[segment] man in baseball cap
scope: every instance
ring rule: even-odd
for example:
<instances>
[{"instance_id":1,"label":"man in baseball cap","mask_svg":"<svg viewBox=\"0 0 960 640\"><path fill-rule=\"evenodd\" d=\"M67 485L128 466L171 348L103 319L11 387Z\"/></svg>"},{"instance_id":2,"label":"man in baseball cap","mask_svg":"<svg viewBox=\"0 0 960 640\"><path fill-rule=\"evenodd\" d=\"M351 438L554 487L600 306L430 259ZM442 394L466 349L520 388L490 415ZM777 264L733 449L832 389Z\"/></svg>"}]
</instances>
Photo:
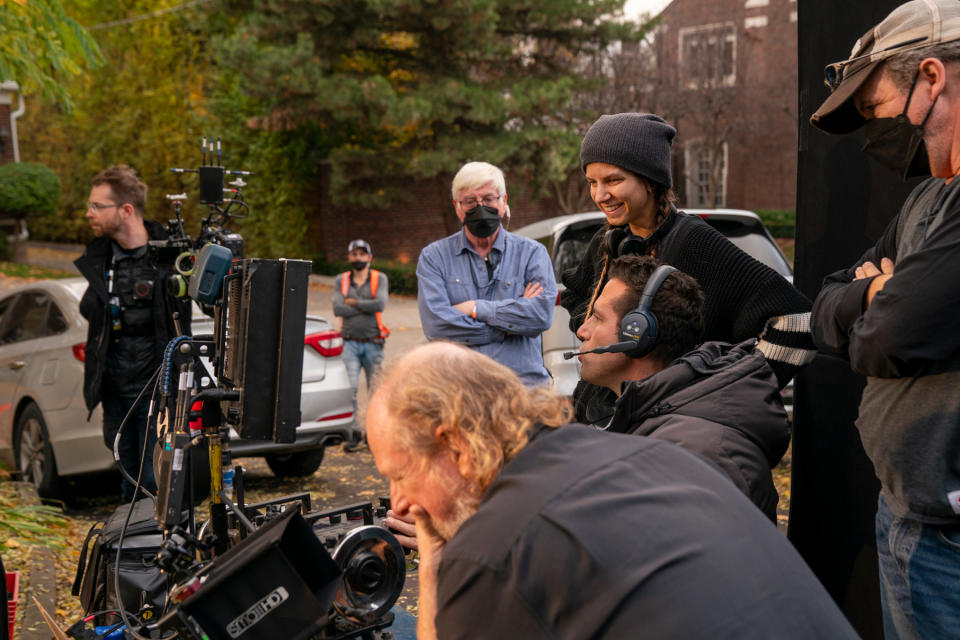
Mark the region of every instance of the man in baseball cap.
<instances>
[{"instance_id":1,"label":"man in baseball cap","mask_svg":"<svg viewBox=\"0 0 960 640\"><path fill-rule=\"evenodd\" d=\"M828 276L813 308L812 327L820 348L848 358L854 370L868 377L856 425L881 484L876 524L885 633L887 638L954 638L960 628L960 332L955 328L960 312L960 180L953 180L960 171L960 0L914 0L901 5L857 41L849 59L826 66L825 80L833 92L810 119L813 125L828 133L841 134L864 127L864 151L904 178L914 175L932 176L916 187L879 241L851 267Z\"/></svg>"},{"instance_id":2,"label":"man in baseball cap","mask_svg":"<svg viewBox=\"0 0 960 640\"><path fill-rule=\"evenodd\" d=\"M385 340L389 333L382 320L382 315L388 300L388 280L386 275L371 268L372 252L370 244L362 239L355 239L348 243L347 256L351 269L337 276L333 291L333 310L343 338L343 350L342 355L353 390L353 405L355 417L358 408L357 397L361 369L365 372L366 384L369 391L373 379L378 373L382 365ZM353 441L344 443L344 451L355 452L362 443L363 437L362 429L355 430Z\"/></svg>"}]
</instances>

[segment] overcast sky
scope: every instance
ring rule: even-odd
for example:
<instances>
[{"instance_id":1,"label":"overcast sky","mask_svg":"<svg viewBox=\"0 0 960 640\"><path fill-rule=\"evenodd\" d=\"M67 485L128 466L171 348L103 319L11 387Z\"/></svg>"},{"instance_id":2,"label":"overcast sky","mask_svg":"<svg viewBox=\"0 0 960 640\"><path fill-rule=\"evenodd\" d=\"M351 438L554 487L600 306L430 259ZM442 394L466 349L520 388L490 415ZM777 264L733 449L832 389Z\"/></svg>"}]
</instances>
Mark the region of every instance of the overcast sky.
<instances>
[{"instance_id":1,"label":"overcast sky","mask_svg":"<svg viewBox=\"0 0 960 640\"><path fill-rule=\"evenodd\" d=\"M653 15L663 9L671 0L627 0L624 9L625 15L629 17L633 17L643 12L647 12Z\"/></svg>"}]
</instances>

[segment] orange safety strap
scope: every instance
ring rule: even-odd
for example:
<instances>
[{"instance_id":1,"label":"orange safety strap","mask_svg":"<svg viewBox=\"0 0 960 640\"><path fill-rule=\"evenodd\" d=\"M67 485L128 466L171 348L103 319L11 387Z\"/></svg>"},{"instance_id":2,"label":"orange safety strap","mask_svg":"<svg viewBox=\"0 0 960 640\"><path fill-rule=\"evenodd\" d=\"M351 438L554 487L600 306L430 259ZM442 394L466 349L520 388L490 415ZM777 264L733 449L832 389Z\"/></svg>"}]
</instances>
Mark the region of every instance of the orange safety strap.
<instances>
[{"instance_id":1,"label":"orange safety strap","mask_svg":"<svg viewBox=\"0 0 960 640\"><path fill-rule=\"evenodd\" d=\"M371 296L375 299L377 291L380 272L371 268L370 271L370 282ZM348 295L351 272L345 272L341 274L341 293L345 298ZM381 338L387 338L390 334L390 330L382 323L382 312L376 312L376 319Z\"/></svg>"}]
</instances>

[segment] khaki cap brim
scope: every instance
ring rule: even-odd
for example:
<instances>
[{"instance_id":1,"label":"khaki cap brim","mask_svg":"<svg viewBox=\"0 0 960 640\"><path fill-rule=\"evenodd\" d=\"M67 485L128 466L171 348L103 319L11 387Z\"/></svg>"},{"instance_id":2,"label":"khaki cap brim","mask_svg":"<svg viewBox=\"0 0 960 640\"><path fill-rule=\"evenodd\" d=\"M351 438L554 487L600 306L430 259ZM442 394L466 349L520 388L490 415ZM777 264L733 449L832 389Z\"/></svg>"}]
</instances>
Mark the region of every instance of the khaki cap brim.
<instances>
[{"instance_id":1,"label":"khaki cap brim","mask_svg":"<svg viewBox=\"0 0 960 640\"><path fill-rule=\"evenodd\" d=\"M844 77L839 87L831 93L810 119L812 125L829 134L846 134L854 131L864 124L865 120L855 107L853 96L883 60L876 60L858 69L848 77Z\"/></svg>"}]
</instances>

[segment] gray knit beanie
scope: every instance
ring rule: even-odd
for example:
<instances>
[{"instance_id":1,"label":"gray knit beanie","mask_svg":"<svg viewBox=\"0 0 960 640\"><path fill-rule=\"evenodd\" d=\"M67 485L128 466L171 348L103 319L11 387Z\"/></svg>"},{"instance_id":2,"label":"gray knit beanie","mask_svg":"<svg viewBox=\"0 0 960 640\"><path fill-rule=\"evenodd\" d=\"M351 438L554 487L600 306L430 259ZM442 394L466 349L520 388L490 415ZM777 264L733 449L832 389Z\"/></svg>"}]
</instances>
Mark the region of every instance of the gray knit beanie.
<instances>
[{"instance_id":1,"label":"gray knit beanie","mask_svg":"<svg viewBox=\"0 0 960 640\"><path fill-rule=\"evenodd\" d=\"M672 184L671 175L671 146L676 130L659 116L645 113L622 113L614 115L603 115L589 128L582 142L580 154L581 169L585 171L588 164L596 162L606 163L620 167L651 181L669 188Z\"/></svg>"}]
</instances>

